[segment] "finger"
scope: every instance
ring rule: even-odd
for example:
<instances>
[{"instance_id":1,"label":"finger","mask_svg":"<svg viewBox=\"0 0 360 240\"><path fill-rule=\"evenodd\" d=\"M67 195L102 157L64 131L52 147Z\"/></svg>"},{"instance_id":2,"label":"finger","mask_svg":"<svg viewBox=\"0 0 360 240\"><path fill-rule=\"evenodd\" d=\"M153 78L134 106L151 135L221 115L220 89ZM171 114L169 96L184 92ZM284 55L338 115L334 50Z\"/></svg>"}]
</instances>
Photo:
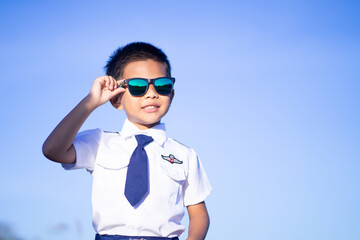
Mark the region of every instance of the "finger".
<instances>
[{"instance_id":1,"label":"finger","mask_svg":"<svg viewBox=\"0 0 360 240\"><path fill-rule=\"evenodd\" d=\"M94 80L102 85L105 85L106 83L106 76L101 76L97 78Z\"/></svg>"},{"instance_id":2,"label":"finger","mask_svg":"<svg viewBox=\"0 0 360 240\"><path fill-rule=\"evenodd\" d=\"M115 82L114 84L115 80L110 76L106 76L106 87L111 91L113 91L115 88Z\"/></svg>"},{"instance_id":3,"label":"finger","mask_svg":"<svg viewBox=\"0 0 360 240\"><path fill-rule=\"evenodd\" d=\"M112 81L116 81L116 80L113 76L109 76L109 79Z\"/></svg>"},{"instance_id":4,"label":"finger","mask_svg":"<svg viewBox=\"0 0 360 240\"><path fill-rule=\"evenodd\" d=\"M116 96L117 95L121 95L127 90L124 88L118 88L114 89L111 93L112 97Z\"/></svg>"},{"instance_id":5,"label":"finger","mask_svg":"<svg viewBox=\"0 0 360 240\"><path fill-rule=\"evenodd\" d=\"M112 76L108 76L109 80L109 88L110 90L114 90L116 87L116 81Z\"/></svg>"},{"instance_id":6,"label":"finger","mask_svg":"<svg viewBox=\"0 0 360 240\"><path fill-rule=\"evenodd\" d=\"M123 88L123 86L125 82L124 83L125 79L121 79L123 80L118 80L117 83L117 88L121 88L119 87Z\"/></svg>"},{"instance_id":7,"label":"finger","mask_svg":"<svg viewBox=\"0 0 360 240\"><path fill-rule=\"evenodd\" d=\"M100 84L102 88L106 87L107 83L106 78L106 76L102 76L98 78L96 79L98 79L98 83Z\"/></svg>"},{"instance_id":8,"label":"finger","mask_svg":"<svg viewBox=\"0 0 360 240\"><path fill-rule=\"evenodd\" d=\"M107 83L107 87L111 92L113 89L113 82L111 78L111 77L108 76L107 78L108 84Z\"/></svg>"},{"instance_id":9,"label":"finger","mask_svg":"<svg viewBox=\"0 0 360 240\"><path fill-rule=\"evenodd\" d=\"M105 84L105 85L109 90L110 88L110 81L111 83L109 76L104 76Z\"/></svg>"},{"instance_id":10,"label":"finger","mask_svg":"<svg viewBox=\"0 0 360 240\"><path fill-rule=\"evenodd\" d=\"M117 88L118 86L118 84L115 78L111 77L113 86L113 90Z\"/></svg>"}]
</instances>

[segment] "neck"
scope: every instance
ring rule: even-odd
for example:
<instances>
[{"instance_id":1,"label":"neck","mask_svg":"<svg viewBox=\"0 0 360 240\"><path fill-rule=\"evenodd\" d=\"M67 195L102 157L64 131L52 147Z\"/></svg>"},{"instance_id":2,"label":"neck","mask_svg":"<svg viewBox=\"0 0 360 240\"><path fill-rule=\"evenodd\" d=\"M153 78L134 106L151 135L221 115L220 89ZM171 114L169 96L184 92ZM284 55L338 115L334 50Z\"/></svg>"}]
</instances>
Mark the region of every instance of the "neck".
<instances>
[{"instance_id":1,"label":"neck","mask_svg":"<svg viewBox=\"0 0 360 240\"><path fill-rule=\"evenodd\" d=\"M157 122L152 124L146 125L133 122L130 120L128 121L132 122L138 129L142 130L146 130L151 128L161 123L160 122L160 121Z\"/></svg>"}]
</instances>

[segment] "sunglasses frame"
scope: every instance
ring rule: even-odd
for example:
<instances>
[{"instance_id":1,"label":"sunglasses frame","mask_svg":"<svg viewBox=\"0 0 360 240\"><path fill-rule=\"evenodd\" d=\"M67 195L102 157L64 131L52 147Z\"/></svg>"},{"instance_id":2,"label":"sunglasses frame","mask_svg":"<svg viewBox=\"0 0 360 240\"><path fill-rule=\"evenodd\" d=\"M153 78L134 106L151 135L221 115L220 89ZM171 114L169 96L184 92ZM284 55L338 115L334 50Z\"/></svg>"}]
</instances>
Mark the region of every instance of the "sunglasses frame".
<instances>
[{"instance_id":1,"label":"sunglasses frame","mask_svg":"<svg viewBox=\"0 0 360 240\"><path fill-rule=\"evenodd\" d=\"M170 79L172 82L172 86L173 84L172 91L174 86L175 80L175 78L171 77L161 77L150 79L138 77L134 78L131 78L123 80L123 81L118 87L118 88L122 87L126 84L128 85L129 81L138 79L143 80L145 80L147 83L145 92L141 95L136 96L139 97L145 95L148 90L150 84L153 84L155 90L158 94L163 95L163 94L158 93L158 92L154 84L156 80L161 79L165 79L163 78ZM131 91L130 93L133 97L134 95L131 94ZM169 95L171 92L170 90L170 92ZM164 94L167 95L169 94Z\"/></svg>"}]
</instances>

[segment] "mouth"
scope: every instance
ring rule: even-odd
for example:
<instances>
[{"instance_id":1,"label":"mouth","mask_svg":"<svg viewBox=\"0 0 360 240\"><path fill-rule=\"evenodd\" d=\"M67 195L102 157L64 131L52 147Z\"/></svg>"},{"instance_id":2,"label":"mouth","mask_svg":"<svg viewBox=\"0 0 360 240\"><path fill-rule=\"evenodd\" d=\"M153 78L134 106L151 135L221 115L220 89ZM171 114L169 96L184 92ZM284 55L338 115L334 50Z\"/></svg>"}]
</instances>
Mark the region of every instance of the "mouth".
<instances>
[{"instance_id":1,"label":"mouth","mask_svg":"<svg viewBox=\"0 0 360 240\"><path fill-rule=\"evenodd\" d=\"M159 106L160 105L153 104L149 104L144 106L143 105L142 109L147 112L154 112L158 110Z\"/></svg>"}]
</instances>

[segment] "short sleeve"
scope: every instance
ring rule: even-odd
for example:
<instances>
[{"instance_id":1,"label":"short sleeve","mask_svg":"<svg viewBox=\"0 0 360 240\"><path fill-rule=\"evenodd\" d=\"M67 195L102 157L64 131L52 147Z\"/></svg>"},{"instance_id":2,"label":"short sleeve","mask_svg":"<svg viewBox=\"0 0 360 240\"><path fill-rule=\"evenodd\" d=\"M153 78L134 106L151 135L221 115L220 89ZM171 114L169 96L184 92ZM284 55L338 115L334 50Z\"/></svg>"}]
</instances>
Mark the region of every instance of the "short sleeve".
<instances>
[{"instance_id":1,"label":"short sleeve","mask_svg":"<svg viewBox=\"0 0 360 240\"><path fill-rule=\"evenodd\" d=\"M187 206L197 204L205 200L210 194L212 190L210 183L205 171L199 158L193 149L191 152L191 156L189 160L188 172L188 176L185 183L184 190L184 205Z\"/></svg>"},{"instance_id":2,"label":"short sleeve","mask_svg":"<svg viewBox=\"0 0 360 240\"><path fill-rule=\"evenodd\" d=\"M92 129L94 130L89 130L78 133L74 140L73 145L75 149L76 153L76 162L73 164L62 164L62 166L65 170L84 169L88 170L91 173L94 169L95 162L100 142L102 135L102 129Z\"/></svg>"}]
</instances>

